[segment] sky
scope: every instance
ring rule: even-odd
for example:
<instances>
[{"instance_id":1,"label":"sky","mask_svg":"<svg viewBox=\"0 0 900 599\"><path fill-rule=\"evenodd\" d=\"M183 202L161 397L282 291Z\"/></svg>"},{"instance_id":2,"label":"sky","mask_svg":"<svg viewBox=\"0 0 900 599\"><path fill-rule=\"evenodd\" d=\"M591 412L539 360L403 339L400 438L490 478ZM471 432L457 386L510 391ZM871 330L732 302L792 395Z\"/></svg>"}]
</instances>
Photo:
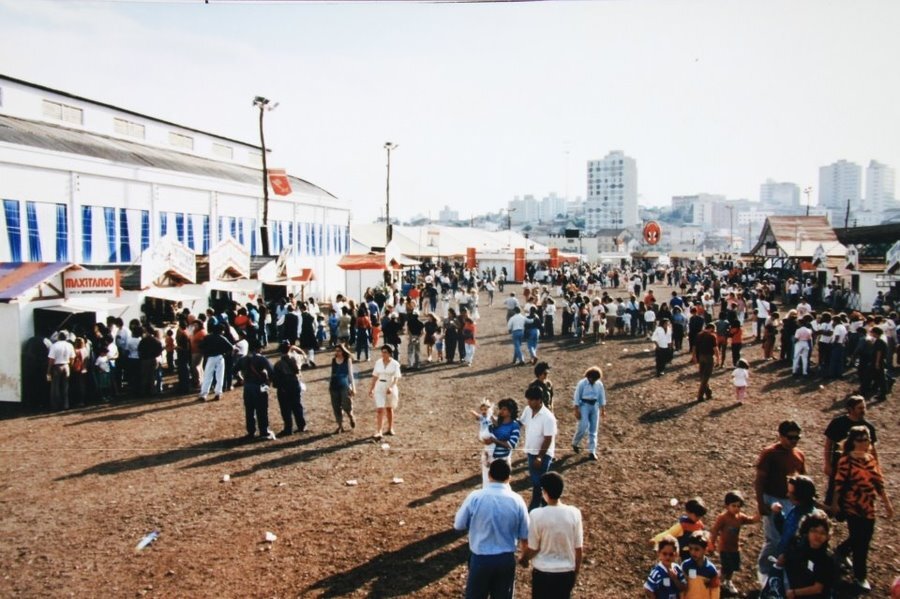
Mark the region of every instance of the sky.
<instances>
[{"instance_id":1,"label":"sky","mask_svg":"<svg viewBox=\"0 0 900 599\"><path fill-rule=\"evenodd\" d=\"M669 205L672 196L704 192L755 200L766 178L811 186L815 205L819 167L843 158L865 166L873 159L900 169L900 35L900 3L895 0L644 0L464 4L397 2L332 3L156 1L0 0L0 73L228 137L258 143L258 113L251 100L260 94L280 103L264 120L271 167L281 167L353 203L353 221L366 223L383 214L385 198L385 141L399 144L391 158L391 215L407 219L419 214L435 218L446 204L465 217L503 209L515 196L586 195L586 162L618 149L637 160L639 202L646 206Z\"/></svg>"}]
</instances>

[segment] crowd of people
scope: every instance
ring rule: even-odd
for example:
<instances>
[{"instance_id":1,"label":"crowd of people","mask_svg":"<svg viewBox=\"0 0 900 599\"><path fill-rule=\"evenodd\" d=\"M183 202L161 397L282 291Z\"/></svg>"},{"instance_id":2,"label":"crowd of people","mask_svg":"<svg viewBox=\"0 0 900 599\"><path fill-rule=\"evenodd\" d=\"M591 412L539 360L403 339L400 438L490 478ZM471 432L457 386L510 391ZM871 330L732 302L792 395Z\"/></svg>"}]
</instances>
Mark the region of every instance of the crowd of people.
<instances>
[{"instance_id":1,"label":"crowd of people","mask_svg":"<svg viewBox=\"0 0 900 599\"><path fill-rule=\"evenodd\" d=\"M710 532L701 523L707 509L699 497L686 503L684 516L672 528L653 539L659 560L643 586L648 597L693 597L710 587L736 594L732 577L741 567L739 528L762 521L766 539L757 566L773 593L784 583L783 596L829 597L840 571L826 565L848 563L857 589L867 590L867 555L874 531L876 498L892 516L875 447L875 427L864 419L866 401L884 400L892 389L897 340L897 317L889 298L880 297L877 311L863 316L837 287L819 294L811 282L766 273L709 267L640 268L580 265L529 273L520 290L503 299L513 367L531 363L535 379L524 388L524 409L513 398L482 402L477 413L483 487L468 497L456 515L455 528L470 531L468 597L512 597L516 564L531 565L534 597L569 597L582 562L583 534L580 511L561 502L563 478L552 470L559 435L549 363L539 358L540 343L555 340L581 345L615 339L647 338L655 347L655 374L662 378L677 353L686 352L699 370L698 402L713 399L709 381L716 368L724 368L730 354L736 401L752 401L750 352L768 360L781 360L798 377L844 378L855 369L861 394L848 400L848 413L825 431L827 492L822 502L799 449L800 427L789 420L778 426L778 442L764 450L755 466L756 515L745 514L743 493L730 491ZM328 388L338 434L356 428L357 364L372 362L367 394L375 409L375 439L393 435L403 373L445 364L474 365L480 300L493 306L495 290L503 292L507 273L445 264L427 265L411 280L367 289L359 301L339 295L329 306L290 295L268 305L262 300L197 314L180 308L168 329L156 328L141 320L99 322L87 336L60 331L47 341L47 375L54 410L128 395L149 396L163 392L164 373L172 373L176 393L196 393L198 401L215 401L234 386L242 386L247 440L270 439L305 431L302 370L317 367L316 354L333 350ZM578 428L567 446L579 453L586 436L588 459L598 460L599 434L608 400L600 366L589 366L576 386L571 403ZM528 505L508 487L511 459L521 440L533 492ZM275 388L284 428L276 435L268 425L269 387ZM849 538L830 555L828 541L835 519L848 522ZM657 298L651 285L675 287L667 299ZM706 554L719 551L722 574ZM276 355L268 354L270 342L278 345ZM815 296L822 300L815 310L810 302Z\"/></svg>"}]
</instances>

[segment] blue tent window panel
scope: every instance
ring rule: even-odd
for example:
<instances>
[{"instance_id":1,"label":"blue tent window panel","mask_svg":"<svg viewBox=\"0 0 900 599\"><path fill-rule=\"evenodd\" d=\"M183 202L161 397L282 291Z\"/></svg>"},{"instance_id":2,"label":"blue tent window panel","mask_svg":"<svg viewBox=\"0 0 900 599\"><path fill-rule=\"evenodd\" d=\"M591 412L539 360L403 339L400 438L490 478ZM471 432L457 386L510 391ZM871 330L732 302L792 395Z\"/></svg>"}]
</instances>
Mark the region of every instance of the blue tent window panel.
<instances>
[{"instance_id":1,"label":"blue tent window panel","mask_svg":"<svg viewBox=\"0 0 900 599\"><path fill-rule=\"evenodd\" d=\"M324 237L323 233L324 225L320 223L316 224L317 234L317 256L321 256L324 255L323 238Z\"/></svg>"},{"instance_id":2,"label":"blue tent window panel","mask_svg":"<svg viewBox=\"0 0 900 599\"><path fill-rule=\"evenodd\" d=\"M67 207L65 204L56 204L56 261L61 262L68 262L68 230Z\"/></svg>"},{"instance_id":3,"label":"blue tent window panel","mask_svg":"<svg viewBox=\"0 0 900 599\"><path fill-rule=\"evenodd\" d=\"M219 216L217 219L217 238L220 243L223 238L223 231L224 217Z\"/></svg>"},{"instance_id":4,"label":"blue tent window panel","mask_svg":"<svg viewBox=\"0 0 900 599\"><path fill-rule=\"evenodd\" d=\"M294 240L295 226L293 222L288 223L288 246L294 248Z\"/></svg>"},{"instance_id":5,"label":"blue tent window panel","mask_svg":"<svg viewBox=\"0 0 900 599\"><path fill-rule=\"evenodd\" d=\"M344 234L345 236L344 252L345 254L349 253L350 247L350 227L346 225Z\"/></svg>"},{"instance_id":6,"label":"blue tent window panel","mask_svg":"<svg viewBox=\"0 0 900 599\"><path fill-rule=\"evenodd\" d=\"M149 248L150 242L150 212L144 209L141 213L141 252L143 252Z\"/></svg>"},{"instance_id":7,"label":"blue tent window panel","mask_svg":"<svg viewBox=\"0 0 900 599\"><path fill-rule=\"evenodd\" d=\"M3 200L5 217L7 226L7 235L10 248L11 258L13 262L21 262L21 234L20 211L19 202L16 200Z\"/></svg>"},{"instance_id":8,"label":"blue tent window panel","mask_svg":"<svg viewBox=\"0 0 900 599\"><path fill-rule=\"evenodd\" d=\"M194 235L193 219L193 215L187 215L187 245L190 249L195 250Z\"/></svg>"},{"instance_id":9,"label":"blue tent window panel","mask_svg":"<svg viewBox=\"0 0 900 599\"><path fill-rule=\"evenodd\" d=\"M40 234L38 228L36 209L35 203L30 201L26 203L26 209L28 233L29 260L33 262L40 262L42 259Z\"/></svg>"},{"instance_id":10,"label":"blue tent window panel","mask_svg":"<svg viewBox=\"0 0 900 599\"><path fill-rule=\"evenodd\" d=\"M92 254L92 206L84 205L82 207L82 260L85 262L91 262Z\"/></svg>"},{"instance_id":11,"label":"blue tent window panel","mask_svg":"<svg viewBox=\"0 0 900 599\"><path fill-rule=\"evenodd\" d=\"M168 213L161 211L159 214L160 234L160 238L166 237L168 226Z\"/></svg>"},{"instance_id":12,"label":"blue tent window panel","mask_svg":"<svg viewBox=\"0 0 900 599\"><path fill-rule=\"evenodd\" d=\"M116 240L116 225L115 208L111 207L104 207L104 222L109 256L107 263L113 263L117 262Z\"/></svg>"},{"instance_id":13,"label":"blue tent window panel","mask_svg":"<svg viewBox=\"0 0 900 599\"><path fill-rule=\"evenodd\" d=\"M209 254L210 246L210 219L209 215L203 215L203 229L202 254Z\"/></svg>"},{"instance_id":14,"label":"blue tent window panel","mask_svg":"<svg viewBox=\"0 0 900 599\"><path fill-rule=\"evenodd\" d=\"M238 227L237 232L238 230L238 240L242 247L245 243L245 231L246 219L240 219L240 221L237 225Z\"/></svg>"},{"instance_id":15,"label":"blue tent window panel","mask_svg":"<svg viewBox=\"0 0 900 599\"><path fill-rule=\"evenodd\" d=\"M249 219L250 231L249 233L250 237L250 252L251 256L257 255L257 246L256 223L256 219Z\"/></svg>"},{"instance_id":16,"label":"blue tent window panel","mask_svg":"<svg viewBox=\"0 0 900 599\"><path fill-rule=\"evenodd\" d=\"M231 237L235 239L238 239L237 217L229 217L229 225ZM241 235L241 244L243 238Z\"/></svg>"},{"instance_id":17,"label":"blue tent window panel","mask_svg":"<svg viewBox=\"0 0 900 599\"><path fill-rule=\"evenodd\" d=\"M120 255L122 262L131 262L130 239L128 223L128 214L126 209L120 207L119 212L119 227L120 241L119 245L120 251Z\"/></svg>"},{"instance_id":18,"label":"blue tent window panel","mask_svg":"<svg viewBox=\"0 0 900 599\"><path fill-rule=\"evenodd\" d=\"M185 233L184 228L185 222L184 224L185 217L184 213L176 213L175 217L176 227L176 232L177 238L180 243L184 243L184 235Z\"/></svg>"}]
</instances>

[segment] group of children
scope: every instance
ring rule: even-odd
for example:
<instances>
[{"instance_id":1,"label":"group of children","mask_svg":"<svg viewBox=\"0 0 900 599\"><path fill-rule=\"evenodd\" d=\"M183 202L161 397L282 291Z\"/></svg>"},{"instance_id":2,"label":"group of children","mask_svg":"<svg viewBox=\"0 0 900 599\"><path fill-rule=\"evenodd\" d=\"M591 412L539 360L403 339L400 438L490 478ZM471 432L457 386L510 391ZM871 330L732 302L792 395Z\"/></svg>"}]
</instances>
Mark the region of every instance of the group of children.
<instances>
[{"instance_id":1,"label":"group of children","mask_svg":"<svg viewBox=\"0 0 900 599\"><path fill-rule=\"evenodd\" d=\"M725 508L717 517L711 531L706 531L702 519L708 511L701 498L690 499L685 504L685 512L671 528L653 537L651 541L655 545L659 562L652 568L644 586L645 594L648 599L718 599L722 591L735 596L738 592L732 580L733 574L741 569L740 532L742 526L758 522L760 517L743 513L744 499L739 491L734 490L726 493L724 501ZM707 556L708 552L719 551L722 572L720 577L719 570Z\"/></svg>"}]
</instances>

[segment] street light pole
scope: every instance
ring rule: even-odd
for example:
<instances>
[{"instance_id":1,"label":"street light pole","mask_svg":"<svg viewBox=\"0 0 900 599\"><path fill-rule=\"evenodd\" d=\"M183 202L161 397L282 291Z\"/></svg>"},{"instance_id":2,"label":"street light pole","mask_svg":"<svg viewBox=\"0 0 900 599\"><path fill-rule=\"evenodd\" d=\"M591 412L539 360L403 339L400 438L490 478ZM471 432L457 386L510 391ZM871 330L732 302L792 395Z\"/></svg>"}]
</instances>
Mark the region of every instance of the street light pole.
<instances>
[{"instance_id":1,"label":"street light pole","mask_svg":"<svg viewBox=\"0 0 900 599\"><path fill-rule=\"evenodd\" d=\"M262 256L269 256L268 219L269 198L268 189L267 162L266 149L264 133L264 116L265 112L273 110L277 107L278 103L270 104L270 100L261 96L256 96L253 101L253 105L259 108L259 125L260 139L262 154L262 175L263 197L263 217L260 229Z\"/></svg>"},{"instance_id":2,"label":"street light pole","mask_svg":"<svg viewBox=\"0 0 900 599\"><path fill-rule=\"evenodd\" d=\"M808 186L804 188L804 193L805 193L807 197L807 201L806 216L810 216L810 194L812 190L812 186Z\"/></svg>"},{"instance_id":3,"label":"street light pole","mask_svg":"<svg viewBox=\"0 0 900 599\"><path fill-rule=\"evenodd\" d=\"M733 253L734 245L734 206L726 206L730 213L730 229L729 250L729 254Z\"/></svg>"},{"instance_id":4,"label":"street light pole","mask_svg":"<svg viewBox=\"0 0 900 599\"><path fill-rule=\"evenodd\" d=\"M384 145L387 155L386 174L386 209L385 213L386 217L386 245L392 241L392 228L390 220L390 165L391 151L396 149L400 146L391 142L386 142Z\"/></svg>"}]
</instances>

